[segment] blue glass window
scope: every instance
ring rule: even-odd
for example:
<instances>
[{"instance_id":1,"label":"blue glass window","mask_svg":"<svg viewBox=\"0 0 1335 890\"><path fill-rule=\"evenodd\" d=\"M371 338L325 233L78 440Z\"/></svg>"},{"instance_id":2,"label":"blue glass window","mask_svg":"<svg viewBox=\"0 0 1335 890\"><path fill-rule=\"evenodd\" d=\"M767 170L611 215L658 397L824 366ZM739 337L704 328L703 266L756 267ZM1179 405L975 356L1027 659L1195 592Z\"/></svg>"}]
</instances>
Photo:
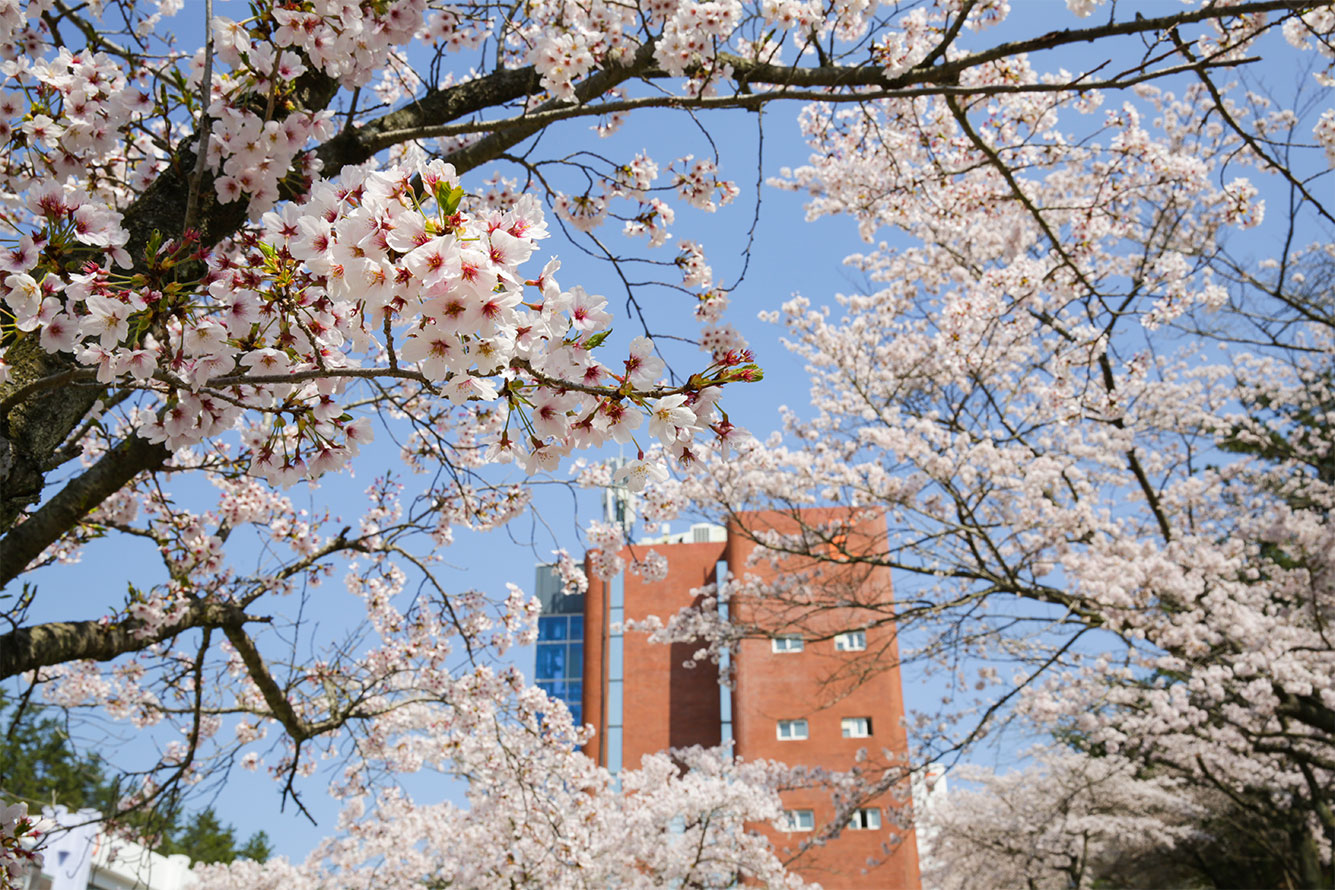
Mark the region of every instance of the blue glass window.
<instances>
[{"instance_id":1,"label":"blue glass window","mask_svg":"<svg viewBox=\"0 0 1335 890\"><path fill-rule=\"evenodd\" d=\"M572 615L569 620L569 639L574 640L582 640L584 635L584 619L582 615Z\"/></svg>"},{"instance_id":2,"label":"blue glass window","mask_svg":"<svg viewBox=\"0 0 1335 890\"><path fill-rule=\"evenodd\" d=\"M536 669L536 679L543 680L567 677L566 667L567 661L567 646L561 643L556 644L539 644L537 648Z\"/></svg>"},{"instance_id":3,"label":"blue glass window","mask_svg":"<svg viewBox=\"0 0 1335 890\"><path fill-rule=\"evenodd\" d=\"M563 616L541 616L538 623L538 640L543 641L554 641L567 639L567 618Z\"/></svg>"},{"instance_id":4,"label":"blue glass window","mask_svg":"<svg viewBox=\"0 0 1335 890\"><path fill-rule=\"evenodd\" d=\"M582 686L582 681L578 680L565 681L557 680L555 681L538 681L537 686L547 693L549 697L563 701L570 708L581 706Z\"/></svg>"},{"instance_id":5,"label":"blue glass window","mask_svg":"<svg viewBox=\"0 0 1335 890\"><path fill-rule=\"evenodd\" d=\"M583 647L582 643L573 643L568 646L567 677L578 678L582 676L583 654Z\"/></svg>"},{"instance_id":6,"label":"blue glass window","mask_svg":"<svg viewBox=\"0 0 1335 890\"><path fill-rule=\"evenodd\" d=\"M560 699L569 703L577 703L581 700L582 690L582 681L578 679L572 680L546 680L538 681L536 685L547 693L550 697Z\"/></svg>"}]
</instances>

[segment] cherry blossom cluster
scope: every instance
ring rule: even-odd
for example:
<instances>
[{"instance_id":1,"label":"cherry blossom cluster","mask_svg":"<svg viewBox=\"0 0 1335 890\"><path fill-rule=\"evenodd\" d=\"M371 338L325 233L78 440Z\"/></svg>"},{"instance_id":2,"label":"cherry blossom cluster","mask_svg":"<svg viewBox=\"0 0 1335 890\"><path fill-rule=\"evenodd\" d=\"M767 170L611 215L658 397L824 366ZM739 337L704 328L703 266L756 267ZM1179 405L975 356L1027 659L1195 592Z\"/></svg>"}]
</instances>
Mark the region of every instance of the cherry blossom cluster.
<instances>
[{"instance_id":1,"label":"cherry blossom cluster","mask_svg":"<svg viewBox=\"0 0 1335 890\"><path fill-rule=\"evenodd\" d=\"M34 845L39 835L37 821L28 816L28 806L23 801L6 805L0 809L0 887L4 890L16 890L24 885L26 874L29 869L40 869L44 860L42 853L35 849Z\"/></svg>"},{"instance_id":2,"label":"cherry blossom cluster","mask_svg":"<svg viewBox=\"0 0 1335 890\"><path fill-rule=\"evenodd\" d=\"M348 86L363 85L385 61L391 49L409 42L420 28L427 5L426 0L397 0L393 3L347 0L313 0L299 9L276 7L270 11L275 27L271 35L272 46L276 49L291 47L297 50L313 65Z\"/></svg>"},{"instance_id":3,"label":"cherry blossom cluster","mask_svg":"<svg viewBox=\"0 0 1335 890\"><path fill-rule=\"evenodd\" d=\"M297 8L277 6L243 22L217 15L212 22L216 68L210 72L208 118L211 123L207 157L210 169L218 173L213 185L223 203L245 199L253 220L278 203L281 181L305 166L302 152L310 143L326 141L333 133L332 110L280 112L294 99L300 76L313 68L349 87L363 87L401 47L418 35L427 6L426 0L396 0L392 3L321 0ZM456 40L460 49L475 44L482 37L469 22L456 29L458 17L436 17L427 32ZM204 50L192 59L191 82L197 90L204 73Z\"/></svg>"},{"instance_id":4,"label":"cherry blossom cluster","mask_svg":"<svg viewBox=\"0 0 1335 890\"><path fill-rule=\"evenodd\" d=\"M648 641L657 644L689 643L701 646L690 658L691 667L706 660L722 666L725 655L731 653L744 632L721 614L719 610L720 596L716 585L710 584L691 590L693 606L669 616L666 621L656 615L650 615L643 619L626 621L623 628L626 632L647 634ZM720 684L731 684L733 679L729 673L720 670ZM725 589L722 597L726 602L733 594L731 582Z\"/></svg>"},{"instance_id":5,"label":"cherry blossom cluster","mask_svg":"<svg viewBox=\"0 0 1335 890\"><path fill-rule=\"evenodd\" d=\"M679 484L674 480L665 480L646 487L641 494L638 504L641 517L647 526L652 526L651 531L656 529L659 524L676 518L686 505L685 499L682 495Z\"/></svg>"},{"instance_id":6,"label":"cherry blossom cluster","mask_svg":"<svg viewBox=\"0 0 1335 890\"><path fill-rule=\"evenodd\" d=\"M142 121L155 105L143 85L132 80L116 58L88 47L76 52L64 47L47 58L28 53L6 63L4 84L0 87L0 138L7 148L6 178L12 186L2 205L21 219L29 213L40 219L41 211L25 206L19 197L31 189L78 176L85 191L101 202L119 202L126 194L118 184L128 179L143 185L160 169L161 155L147 138L124 139L124 132Z\"/></svg>"},{"instance_id":7,"label":"cherry blossom cluster","mask_svg":"<svg viewBox=\"0 0 1335 890\"><path fill-rule=\"evenodd\" d=\"M1120 870L1140 858L1149 869L1161 868L1193 840L1203 837L1207 803L1178 780L1163 775L1139 776L1136 763L1114 756L1096 758L1072 751L1042 749L1028 753L1036 765L999 774L984 768L961 766L952 771L951 780L971 783L933 801L918 817L919 837L929 841L924 878L947 890L974 886L982 869L1001 884L1049 888L1092 885L1099 880L1136 880ZM1152 879L1152 870L1141 877Z\"/></svg>"},{"instance_id":8,"label":"cherry blossom cluster","mask_svg":"<svg viewBox=\"0 0 1335 890\"><path fill-rule=\"evenodd\" d=\"M5 299L22 331L37 331L46 351L71 353L103 383L125 382L158 390L167 396L162 415L144 426L144 435L178 449L235 428L248 408L273 417L268 428L250 427L244 437L257 472L277 482L318 476L342 465L371 436L368 423L345 415L339 395L363 370L357 354L369 351L388 357L390 376L411 364L414 377L455 405L503 401L518 429L503 426L491 440L492 460L518 460L529 473L551 469L571 448L630 441L647 412L650 433L679 460L692 453L695 435L712 425L719 384L756 376L745 356L716 364L684 390L652 400L642 395L654 386L664 367L647 337L633 341L623 370L605 367L595 353L611 320L604 298L557 285L554 260L530 283L518 271L547 232L541 209L526 196L509 209L473 217L459 208L460 191L452 168L435 162L421 169L422 192L413 190L408 169L347 169L337 181L315 183L306 202L264 216L264 232L242 244L243 253L213 252L199 298L170 297L118 276L110 267L60 276L38 250L39 242L90 245L121 257L126 236L114 211L98 212L85 196L54 185L34 192L29 200L47 223L42 235L16 251L8 265ZM163 270L191 255L189 241L163 245L154 259Z\"/></svg>"},{"instance_id":9,"label":"cherry blossom cluster","mask_svg":"<svg viewBox=\"0 0 1335 890\"><path fill-rule=\"evenodd\" d=\"M716 165L708 159L696 160L689 155L673 162L668 168L673 175L673 185L682 199L696 208L711 212L735 199L739 191L734 183L718 179Z\"/></svg>"},{"instance_id":10,"label":"cherry blossom cluster","mask_svg":"<svg viewBox=\"0 0 1335 890\"><path fill-rule=\"evenodd\" d=\"M667 558L655 550L651 549L641 556L637 556L630 565L630 572L639 575L644 583L655 583L663 580L668 576L669 566Z\"/></svg>"},{"instance_id":11,"label":"cherry blossom cluster","mask_svg":"<svg viewBox=\"0 0 1335 890\"><path fill-rule=\"evenodd\" d=\"M211 168L222 173L213 184L223 204L247 198L252 219L277 204L282 179L287 176L304 147L313 140L320 141L332 135L334 131L332 111L291 114L281 121L263 119L249 110L226 107L219 103L215 106L208 157Z\"/></svg>"},{"instance_id":12,"label":"cherry blossom cluster","mask_svg":"<svg viewBox=\"0 0 1335 890\"><path fill-rule=\"evenodd\" d=\"M594 521L587 527L586 534L589 547L589 560L593 574L602 580L607 581L618 575L624 568L624 563L619 554L625 543L624 532L620 527L606 523Z\"/></svg>"},{"instance_id":13,"label":"cherry blossom cluster","mask_svg":"<svg viewBox=\"0 0 1335 890\"><path fill-rule=\"evenodd\" d=\"M566 550L562 549L552 552L557 558L555 564L557 573L562 582L562 591L568 595L583 595L588 589L588 579L581 564L574 559Z\"/></svg>"},{"instance_id":14,"label":"cherry blossom cluster","mask_svg":"<svg viewBox=\"0 0 1335 890\"><path fill-rule=\"evenodd\" d=\"M558 745L531 712L519 726L479 723L472 734L448 731L437 744L470 780L469 805L419 803L397 788L349 800L340 820L341 837L325 843L300 865L281 858L260 865L246 860L196 868L202 890L246 884L257 888L305 887L341 888L364 886L368 880L390 887L420 886L423 880L457 885L544 888L691 886L723 889L739 879L777 890L798 890L809 885L785 871L768 841L745 826L777 819L781 811L777 789L792 781L791 771L764 761L738 765L723 751L695 749L652 755L619 776L621 791L614 789L613 776L578 752Z\"/></svg>"}]
</instances>

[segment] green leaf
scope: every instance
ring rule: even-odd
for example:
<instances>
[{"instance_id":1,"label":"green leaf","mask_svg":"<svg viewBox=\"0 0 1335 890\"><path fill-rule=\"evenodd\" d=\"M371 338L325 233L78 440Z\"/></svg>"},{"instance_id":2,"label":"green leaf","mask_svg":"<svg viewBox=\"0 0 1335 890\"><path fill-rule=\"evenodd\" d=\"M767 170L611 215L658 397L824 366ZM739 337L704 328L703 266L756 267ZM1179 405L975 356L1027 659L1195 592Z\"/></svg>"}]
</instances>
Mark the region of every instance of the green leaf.
<instances>
[{"instance_id":1,"label":"green leaf","mask_svg":"<svg viewBox=\"0 0 1335 890\"><path fill-rule=\"evenodd\" d=\"M444 181L439 181L434 188L434 195L442 212L446 217L454 215L457 211L465 194L464 190L460 187Z\"/></svg>"}]
</instances>

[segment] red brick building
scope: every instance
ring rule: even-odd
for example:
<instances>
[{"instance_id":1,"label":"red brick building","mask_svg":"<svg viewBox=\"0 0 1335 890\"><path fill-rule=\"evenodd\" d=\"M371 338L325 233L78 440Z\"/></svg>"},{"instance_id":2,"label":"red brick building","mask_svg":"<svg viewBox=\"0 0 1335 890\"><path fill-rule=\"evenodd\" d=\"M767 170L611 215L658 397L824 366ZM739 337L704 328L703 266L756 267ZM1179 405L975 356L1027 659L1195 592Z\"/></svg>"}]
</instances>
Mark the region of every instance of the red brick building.
<instances>
[{"instance_id":1,"label":"red brick building","mask_svg":"<svg viewBox=\"0 0 1335 890\"><path fill-rule=\"evenodd\" d=\"M627 570L605 583L592 575L585 597L561 597L551 578L538 581L544 610L539 632L538 682L597 730L587 752L614 772L637 766L642 756L668 748L732 742L738 756L843 770L853 767L861 749L868 753L864 763L901 766L908 756L900 676L893 664L894 642L890 629L870 626L874 606L884 607L892 594L887 570L848 562L748 564L755 534L771 529L786 533L797 530L797 518L780 514L751 514L741 518L746 530L698 524L685 533L637 543L620 554L627 565L651 548L668 559L668 577L652 583ZM809 848L792 865L799 874L829 890L920 890L914 834L896 829L894 811L903 804L890 794L860 804L839 836ZM707 661L685 668L698 645L649 643L644 633L617 633L622 622L656 616L664 619L695 600L699 588L720 583L726 586L733 619L765 635L743 640L731 664L733 689L719 686L717 666ZM779 850L795 851L831 821L835 811L828 795L815 790L784 793L788 831L757 824ZM781 574L822 586L823 598L840 604L815 612L747 595L747 579L771 580ZM848 539L880 540L885 535L878 520L869 520L841 535L831 547L832 556L855 551ZM802 523L816 525L848 514L807 510L801 516ZM880 670L866 672L867 653L876 653Z\"/></svg>"}]
</instances>

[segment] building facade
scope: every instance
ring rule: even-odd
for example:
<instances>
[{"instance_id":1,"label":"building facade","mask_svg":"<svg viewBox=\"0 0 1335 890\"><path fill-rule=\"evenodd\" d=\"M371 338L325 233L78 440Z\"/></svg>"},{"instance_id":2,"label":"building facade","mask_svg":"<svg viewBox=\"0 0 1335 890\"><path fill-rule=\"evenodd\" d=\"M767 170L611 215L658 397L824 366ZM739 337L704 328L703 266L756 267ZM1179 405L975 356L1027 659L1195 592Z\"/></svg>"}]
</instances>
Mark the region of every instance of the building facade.
<instances>
[{"instance_id":1,"label":"building facade","mask_svg":"<svg viewBox=\"0 0 1335 890\"><path fill-rule=\"evenodd\" d=\"M651 548L668 559L668 577L651 582L627 569L605 582L591 575L586 595L564 598L551 572L539 570L539 593L544 606L539 626L537 682L597 730L586 752L614 773L637 767L642 756L675 747L731 743L738 756L834 770L900 770L908 760L903 703L892 629L877 624L892 596L887 570L839 560L849 536L883 540L883 523L875 517L853 522L846 512L807 510L798 515L750 513L730 528L698 524L684 533L638 542L620 554L627 567ZM800 852L793 870L829 890L920 890L916 841L895 819L909 796L906 783L879 797L857 802L837 836L812 844L836 816L829 794L820 790L784 792L784 826L756 825L782 851ZM651 644L644 633L622 633L624 621L668 616L721 588L727 591L719 608L732 610L731 618L754 631L721 666L706 661L687 667L699 647L696 643ZM754 537L769 531L783 533L841 518L851 521L828 561L753 562ZM773 598L751 594L757 583L792 580L793 591L819 583L824 608L802 608L802 595ZM731 672L732 688L719 684L719 669Z\"/></svg>"},{"instance_id":2,"label":"building facade","mask_svg":"<svg viewBox=\"0 0 1335 890\"><path fill-rule=\"evenodd\" d=\"M153 852L137 843L108 835L101 830L98 812L91 810L69 811L62 806L44 808L43 816L60 827L51 832L43 849L43 861L40 869L31 869L16 882L22 890L189 890L196 882L190 857L179 854L164 856Z\"/></svg>"}]
</instances>

